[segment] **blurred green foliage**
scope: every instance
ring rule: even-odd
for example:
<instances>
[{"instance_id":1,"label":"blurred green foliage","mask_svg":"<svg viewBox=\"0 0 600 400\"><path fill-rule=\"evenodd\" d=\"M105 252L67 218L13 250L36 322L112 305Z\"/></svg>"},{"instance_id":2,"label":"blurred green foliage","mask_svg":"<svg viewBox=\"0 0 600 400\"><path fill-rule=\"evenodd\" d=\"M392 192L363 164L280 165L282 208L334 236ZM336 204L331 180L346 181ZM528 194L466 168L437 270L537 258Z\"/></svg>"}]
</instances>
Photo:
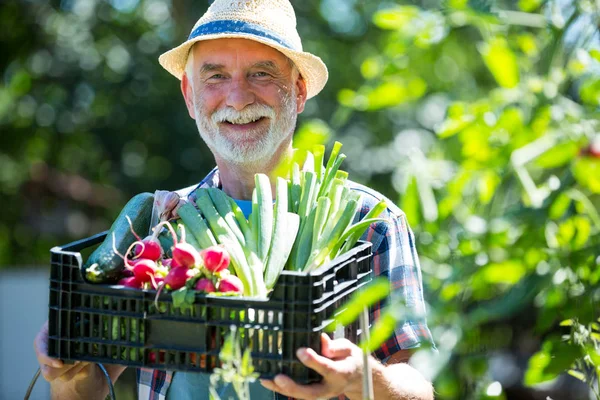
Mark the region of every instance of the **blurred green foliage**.
<instances>
[{"instance_id":1,"label":"blurred green foliage","mask_svg":"<svg viewBox=\"0 0 600 400\"><path fill-rule=\"evenodd\" d=\"M597 0L526 0L510 1L472 0L420 1L293 0L305 49L321 56L331 71L327 89L309 102L299 120L298 147L336 139L344 143L350 177L384 193L404 209L415 233L430 314L429 319L439 351L438 355L416 354L415 361L434 381L438 399L587 398L586 386L569 386L560 393L563 378L546 383L567 371L592 385L598 374L600 270L600 92L599 8ZM214 164L183 104L177 81L158 65L157 55L182 41L209 3L159 0L6 0L0 7L0 72L0 196L0 267L28 264L47 265L49 247L105 230L129 197L138 192L180 188L198 182Z\"/></svg>"}]
</instances>

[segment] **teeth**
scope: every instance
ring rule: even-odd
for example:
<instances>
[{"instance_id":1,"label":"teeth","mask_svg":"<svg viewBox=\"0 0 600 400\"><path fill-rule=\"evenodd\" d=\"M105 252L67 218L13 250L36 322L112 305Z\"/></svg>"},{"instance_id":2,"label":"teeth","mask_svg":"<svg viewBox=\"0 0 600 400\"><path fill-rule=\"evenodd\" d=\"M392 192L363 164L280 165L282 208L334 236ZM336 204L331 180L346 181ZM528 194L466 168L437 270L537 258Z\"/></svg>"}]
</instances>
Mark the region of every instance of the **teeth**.
<instances>
[{"instance_id":1,"label":"teeth","mask_svg":"<svg viewBox=\"0 0 600 400\"><path fill-rule=\"evenodd\" d=\"M259 118L249 119L245 119L225 120L228 122L232 124L245 124L254 122L260 119L262 117L257 117Z\"/></svg>"}]
</instances>

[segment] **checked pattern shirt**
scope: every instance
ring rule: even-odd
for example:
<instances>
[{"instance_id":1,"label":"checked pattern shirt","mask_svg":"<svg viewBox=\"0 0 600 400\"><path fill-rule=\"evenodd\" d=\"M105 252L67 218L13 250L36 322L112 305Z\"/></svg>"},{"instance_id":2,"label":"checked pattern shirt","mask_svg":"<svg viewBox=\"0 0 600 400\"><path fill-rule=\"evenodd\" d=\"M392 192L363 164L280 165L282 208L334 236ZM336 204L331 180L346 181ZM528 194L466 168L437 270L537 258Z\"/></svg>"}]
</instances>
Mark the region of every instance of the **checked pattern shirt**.
<instances>
[{"instance_id":1,"label":"checked pattern shirt","mask_svg":"<svg viewBox=\"0 0 600 400\"><path fill-rule=\"evenodd\" d=\"M386 200L388 207L382 216L389 221L372 224L361 239L372 243L374 276L383 276L389 279L392 291L392 297L400 297L406 307L416 315L425 315L421 272L413 234L407 222L405 214L390 201ZM414 320L407 320L397 326L394 333L374 354L379 360L384 361L399 350L416 348L422 345L433 345L433 338L424 318ZM138 399L143 400L164 400L173 376L173 372L140 368L138 372ZM355 222L365 216L368 212L383 196L375 191L356 183L350 182L350 187L362 195L362 204L355 218ZM189 197L199 187L207 188L220 186L219 174L216 168L199 184L177 191L182 197ZM370 321L377 321L386 302L374 305L370 311Z\"/></svg>"}]
</instances>

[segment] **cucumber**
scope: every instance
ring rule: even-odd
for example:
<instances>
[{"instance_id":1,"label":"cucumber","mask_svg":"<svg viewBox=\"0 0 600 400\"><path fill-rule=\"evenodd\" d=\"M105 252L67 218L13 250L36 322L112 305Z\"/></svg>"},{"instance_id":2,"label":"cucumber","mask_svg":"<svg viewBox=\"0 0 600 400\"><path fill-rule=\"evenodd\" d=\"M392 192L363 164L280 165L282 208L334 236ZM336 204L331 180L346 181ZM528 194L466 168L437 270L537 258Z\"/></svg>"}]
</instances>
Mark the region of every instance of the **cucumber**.
<instances>
[{"instance_id":1,"label":"cucumber","mask_svg":"<svg viewBox=\"0 0 600 400\"><path fill-rule=\"evenodd\" d=\"M143 238L149 233L154 197L151 193L140 193L132 198L124 207L117 218L111 226L105 239L101 244L90 256L82 268L82 275L86 281L93 283L110 283L115 282L119 279L124 268L124 261L113 249L113 233L117 251L124 256L129 247L136 239L132 233L126 217L127 215L131 219L133 228L138 235Z\"/></svg>"}]
</instances>

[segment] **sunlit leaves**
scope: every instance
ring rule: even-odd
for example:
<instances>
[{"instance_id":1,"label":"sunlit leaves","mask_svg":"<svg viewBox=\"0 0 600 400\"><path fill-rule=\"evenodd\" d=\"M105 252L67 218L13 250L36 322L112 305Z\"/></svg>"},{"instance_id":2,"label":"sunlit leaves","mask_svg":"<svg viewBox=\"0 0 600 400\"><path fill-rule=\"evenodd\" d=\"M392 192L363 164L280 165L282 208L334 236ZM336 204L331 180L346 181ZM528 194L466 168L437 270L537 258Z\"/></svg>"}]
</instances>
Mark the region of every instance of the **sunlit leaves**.
<instances>
[{"instance_id":1,"label":"sunlit leaves","mask_svg":"<svg viewBox=\"0 0 600 400\"><path fill-rule=\"evenodd\" d=\"M349 89L344 89L338 93L338 99L340 103L348 107L364 110L372 111L399 105L414 101L422 97L425 93L427 89L427 85L423 79L417 77L407 78L394 77L396 78L386 80L375 87L363 87L358 93Z\"/></svg>"},{"instance_id":2,"label":"sunlit leaves","mask_svg":"<svg viewBox=\"0 0 600 400\"><path fill-rule=\"evenodd\" d=\"M383 71L385 65L383 61L380 57L369 57L364 60L361 65L361 73L365 79L372 79L378 77Z\"/></svg>"},{"instance_id":3,"label":"sunlit leaves","mask_svg":"<svg viewBox=\"0 0 600 400\"><path fill-rule=\"evenodd\" d=\"M576 159L572 165L572 172L579 184L591 191L593 193L600 193L600 158L584 157Z\"/></svg>"},{"instance_id":4,"label":"sunlit leaves","mask_svg":"<svg viewBox=\"0 0 600 400\"><path fill-rule=\"evenodd\" d=\"M373 17L373 21L375 25L382 29L395 30L403 29L406 26L415 18L419 15L420 9L414 6L398 6L398 7L381 10L375 13Z\"/></svg>"},{"instance_id":5,"label":"sunlit leaves","mask_svg":"<svg viewBox=\"0 0 600 400\"><path fill-rule=\"evenodd\" d=\"M426 48L443 40L448 35L448 29L446 25L445 20L441 14L436 12L420 10L418 7L412 6L395 6L397 7L381 10L375 13L373 17L373 21L375 25L383 29L394 30L400 32L407 40L413 40L415 45L422 48Z\"/></svg>"},{"instance_id":6,"label":"sunlit leaves","mask_svg":"<svg viewBox=\"0 0 600 400\"><path fill-rule=\"evenodd\" d=\"M490 284L503 284L514 285L524 276L527 271L525 266L521 260L508 260L501 263L493 263L485 266L480 269L473 278L475 281L479 279Z\"/></svg>"},{"instance_id":7,"label":"sunlit leaves","mask_svg":"<svg viewBox=\"0 0 600 400\"><path fill-rule=\"evenodd\" d=\"M417 179L413 176L409 183L405 192L401 195L399 203L401 207L404 211L407 217L408 221L411 226L418 226L422 215L421 210L419 198L418 186Z\"/></svg>"},{"instance_id":8,"label":"sunlit leaves","mask_svg":"<svg viewBox=\"0 0 600 400\"><path fill-rule=\"evenodd\" d=\"M466 104L461 102L456 102L448 108L448 115L446 119L436 130L438 135L442 138L446 138L454 135L463 130L475 120L475 116L471 112Z\"/></svg>"},{"instance_id":9,"label":"sunlit leaves","mask_svg":"<svg viewBox=\"0 0 600 400\"><path fill-rule=\"evenodd\" d=\"M488 41L483 43L478 46L480 52L486 65L500 86L507 88L514 88L519 82L519 69L517 59L515 55L510 48L506 40L499 37L495 37Z\"/></svg>"},{"instance_id":10,"label":"sunlit leaves","mask_svg":"<svg viewBox=\"0 0 600 400\"><path fill-rule=\"evenodd\" d=\"M391 307L386 307L381 313L381 315L371 328L370 333L370 337L368 343L363 337L360 344L361 348L365 349L369 352L372 352L380 348L383 343L390 338L394 331L399 319L396 311Z\"/></svg>"},{"instance_id":11,"label":"sunlit leaves","mask_svg":"<svg viewBox=\"0 0 600 400\"><path fill-rule=\"evenodd\" d=\"M547 168L554 168L562 166L568 163L578 154L580 147L576 142L568 142L566 143L559 143L543 154L535 160L535 164L540 167Z\"/></svg>"},{"instance_id":12,"label":"sunlit leaves","mask_svg":"<svg viewBox=\"0 0 600 400\"><path fill-rule=\"evenodd\" d=\"M491 170L482 173L477 182L477 186L479 198L482 204L488 204L492 199L495 193L497 188L501 181L499 175Z\"/></svg>"},{"instance_id":13,"label":"sunlit leaves","mask_svg":"<svg viewBox=\"0 0 600 400\"><path fill-rule=\"evenodd\" d=\"M528 368L525 374L524 383L529 386L548 381L555 378L560 374L571 367L581 353L575 348L566 343L558 337L554 337L546 340L542 346L542 349L535 354L530 358Z\"/></svg>"},{"instance_id":14,"label":"sunlit leaves","mask_svg":"<svg viewBox=\"0 0 600 400\"><path fill-rule=\"evenodd\" d=\"M543 1L544 0L519 0L518 2L518 6L522 11L529 12L535 11L538 7L539 8Z\"/></svg>"},{"instance_id":15,"label":"sunlit leaves","mask_svg":"<svg viewBox=\"0 0 600 400\"><path fill-rule=\"evenodd\" d=\"M427 86L425 82L419 78L413 78L415 79L403 80L397 79L382 83L367 94L368 108L366 109L373 110L394 106L418 99L425 93Z\"/></svg>"},{"instance_id":16,"label":"sunlit leaves","mask_svg":"<svg viewBox=\"0 0 600 400\"><path fill-rule=\"evenodd\" d=\"M534 35L530 33L523 33L517 37L517 43L521 51L526 55L532 57L537 55L539 51L536 41L536 39Z\"/></svg>"},{"instance_id":17,"label":"sunlit leaves","mask_svg":"<svg viewBox=\"0 0 600 400\"><path fill-rule=\"evenodd\" d=\"M580 89L580 95L583 102L589 105L594 106L600 106L600 79L596 77L588 79L583 83Z\"/></svg>"},{"instance_id":18,"label":"sunlit leaves","mask_svg":"<svg viewBox=\"0 0 600 400\"><path fill-rule=\"evenodd\" d=\"M346 326L357 319L364 309L372 306L387 297L390 292L390 282L385 278L380 278L372 281L371 283L355 293L345 305L343 309L335 318L335 323L328 326L329 331L335 330L337 324L344 326Z\"/></svg>"},{"instance_id":19,"label":"sunlit leaves","mask_svg":"<svg viewBox=\"0 0 600 400\"><path fill-rule=\"evenodd\" d=\"M567 211L571 204L571 198L564 192L559 194L553 202L549 210L549 217L555 220L561 218Z\"/></svg>"},{"instance_id":20,"label":"sunlit leaves","mask_svg":"<svg viewBox=\"0 0 600 400\"><path fill-rule=\"evenodd\" d=\"M312 149L313 146L319 144L326 144L330 139L332 134L331 129L326 122L320 119L313 119L305 121L297 130L293 142L294 148L303 149Z\"/></svg>"}]
</instances>

